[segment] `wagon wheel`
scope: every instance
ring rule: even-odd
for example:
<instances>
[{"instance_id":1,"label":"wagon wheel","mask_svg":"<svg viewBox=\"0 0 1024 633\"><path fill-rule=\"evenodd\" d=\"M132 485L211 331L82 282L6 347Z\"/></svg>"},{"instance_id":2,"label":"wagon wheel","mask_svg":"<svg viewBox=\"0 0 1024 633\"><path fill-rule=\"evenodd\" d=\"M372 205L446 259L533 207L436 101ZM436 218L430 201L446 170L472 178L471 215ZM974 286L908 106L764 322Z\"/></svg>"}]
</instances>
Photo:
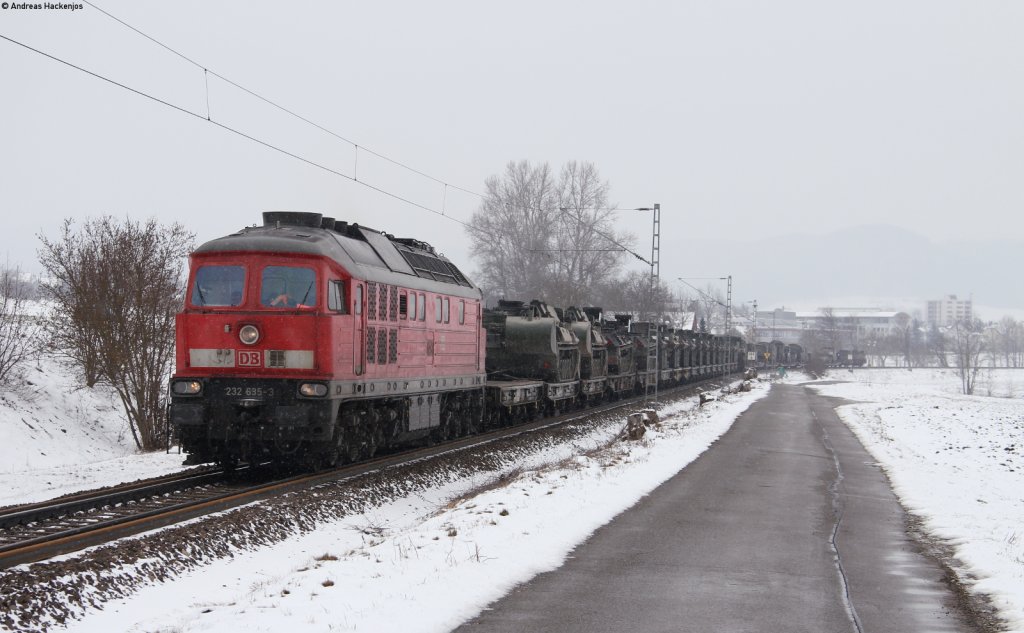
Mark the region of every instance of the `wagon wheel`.
<instances>
[{"instance_id":1,"label":"wagon wheel","mask_svg":"<svg viewBox=\"0 0 1024 633\"><path fill-rule=\"evenodd\" d=\"M503 409L499 406L493 406L488 409L485 415L484 426L484 431L502 426L503 418Z\"/></svg>"}]
</instances>

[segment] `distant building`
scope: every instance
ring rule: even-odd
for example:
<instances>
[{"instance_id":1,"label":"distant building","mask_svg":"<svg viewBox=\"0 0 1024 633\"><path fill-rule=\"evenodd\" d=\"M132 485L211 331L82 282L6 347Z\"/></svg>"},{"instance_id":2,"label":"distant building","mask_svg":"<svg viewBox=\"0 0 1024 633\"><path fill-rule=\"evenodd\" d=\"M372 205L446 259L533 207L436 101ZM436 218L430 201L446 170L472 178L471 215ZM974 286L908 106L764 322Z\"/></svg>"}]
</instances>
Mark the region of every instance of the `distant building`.
<instances>
[{"instance_id":1,"label":"distant building","mask_svg":"<svg viewBox=\"0 0 1024 633\"><path fill-rule=\"evenodd\" d=\"M904 327L911 321L911 317L903 312L873 308L832 308L831 313L837 332L837 342L840 348L855 349L862 349L872 341L892 334L894 330ZM758 311L756 321L756 341L761 342L778 341L789 344L804 344L806 333L824 328L826 318L822 311L800 312L776 309L771 311Z\"/></svg>"},{"instance_id":2,"label":"distant building","mask_svg":"<svg viewBox=\"0 0 1024 633\"><path fill-rule=\"evenodd\" d=\"M949 326L960 320L972 320L972 299L958 300L957 295L947 295L943 299L932 301L927 301L927 321L937 326Z\"/></svg>"}]
</instances>

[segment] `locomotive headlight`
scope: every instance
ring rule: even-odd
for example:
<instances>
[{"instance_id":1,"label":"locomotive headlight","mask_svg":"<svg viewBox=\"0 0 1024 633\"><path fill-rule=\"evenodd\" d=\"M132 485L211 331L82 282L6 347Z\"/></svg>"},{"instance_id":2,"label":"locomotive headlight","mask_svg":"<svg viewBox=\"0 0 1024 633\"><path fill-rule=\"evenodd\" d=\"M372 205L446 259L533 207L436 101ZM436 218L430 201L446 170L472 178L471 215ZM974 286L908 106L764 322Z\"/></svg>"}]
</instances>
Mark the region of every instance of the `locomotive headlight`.
<instances>
[{"instance_id":1,"label":"locomotive headlight","mask_svg":"<svg viewBox=\"0 0 1024 633\"><path fill-rule=\"evenodd\" d=\"M258 342L260 338L260 333L257 327L253 325L244 325L239 331L239 338L242 343L248 345L252 345Z\"/></svg>"},{"instance_id":2,"label":"locomotive headlight","mask_svg":"<svg viewBox=\"0 0 1024 633\"><path fill-rule=\"evenodd\" d=\"M176 395L196 395L202 392L202 383L197 380L179 380L172 383L172 392Z\"/></svg>"},{"instance_id":3,"label":"locomotive headlight","mask_svg":"<svg viewBox=\"0 0 1024 633\"><path fill-rule=\"evenodd\" d=\"M320 383L304 383L300 385L299 391L302 396L309 397L322 397L326 395L328 391L328 387L324 384Z\"/></svg>"}]
</instances>

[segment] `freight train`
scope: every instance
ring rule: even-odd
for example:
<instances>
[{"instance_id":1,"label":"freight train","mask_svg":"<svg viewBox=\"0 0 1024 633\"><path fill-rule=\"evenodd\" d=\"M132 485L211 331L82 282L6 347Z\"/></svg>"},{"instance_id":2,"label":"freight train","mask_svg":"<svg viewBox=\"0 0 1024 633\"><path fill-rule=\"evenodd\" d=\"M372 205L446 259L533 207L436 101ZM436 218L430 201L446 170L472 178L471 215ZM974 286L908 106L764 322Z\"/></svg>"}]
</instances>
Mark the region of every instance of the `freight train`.
<instances>
[{"instance_id":1,"label":"freight train","mask_svg":"<svg viewBox=\"0 0 1024 633\"><path fill-rule=\"evenodd\" d=\"M422 241L402 238L314 213L265 212L261 224L203 244L191 256L185 304L176 321L176 368L170 382L169 419L190 463L286 462L316 468L369 458L382 448L424 441L440 441L645 390L656 384L671 385L743 369L746 356L743 340L675 329L622 316L607 319L599 308L555 308L542 302L501 301L494 309L484 309L480 290L451 262Z\"/></svg>"}]
</instances>

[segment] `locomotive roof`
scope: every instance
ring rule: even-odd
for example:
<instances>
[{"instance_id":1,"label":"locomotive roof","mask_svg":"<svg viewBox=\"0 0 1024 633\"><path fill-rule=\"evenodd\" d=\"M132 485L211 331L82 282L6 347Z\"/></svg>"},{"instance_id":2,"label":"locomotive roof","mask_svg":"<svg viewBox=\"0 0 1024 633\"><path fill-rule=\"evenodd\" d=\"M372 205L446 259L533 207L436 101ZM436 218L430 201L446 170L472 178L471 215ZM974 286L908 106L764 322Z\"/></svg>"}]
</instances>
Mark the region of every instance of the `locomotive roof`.
<instances>
[{"instance_id":1,"label":"locomotive roof","mask_svg":"<svg viewBox=\"0 0 1024 633\"><path fill-rule=\"evenodd\" d=\"M418 240L399 238L365 227L324 217L319 213L264 212L264 225L244 228L238 232L206 242L195 250L195 254L235 252L291 253L327 257L337 262L355 278L470 298L481 298L481 293L454 264L427 244Z\"/></svg>"}]
</instances>

